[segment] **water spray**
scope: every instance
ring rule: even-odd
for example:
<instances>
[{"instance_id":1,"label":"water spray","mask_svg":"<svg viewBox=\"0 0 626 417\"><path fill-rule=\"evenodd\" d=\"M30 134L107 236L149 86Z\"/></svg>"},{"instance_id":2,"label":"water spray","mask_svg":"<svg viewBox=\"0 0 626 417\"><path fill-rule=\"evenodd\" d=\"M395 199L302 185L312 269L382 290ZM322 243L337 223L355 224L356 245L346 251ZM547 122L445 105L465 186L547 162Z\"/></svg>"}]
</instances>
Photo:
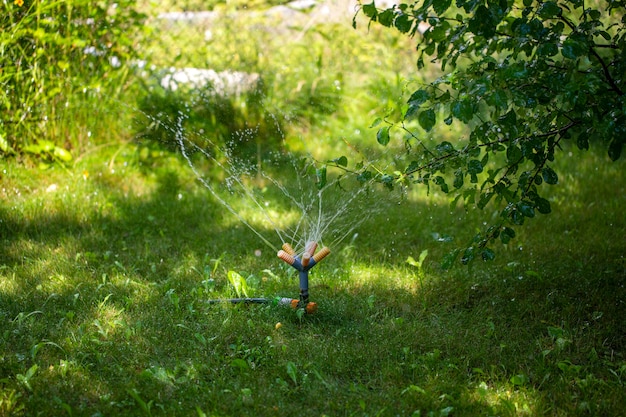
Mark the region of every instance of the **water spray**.
<instances>
[{"instance_id":1,"label":"water spray","mask_svg":"<svg viewBox=\"0 0 626 417\"><path fill-rule=\"evenodd\" d=\"M271 299L263 298L237 298L217 300L209 300L209 303L217 303L228 302L234 304L267 304L275 302L279 305L288 305L292 308L297 310L301 309L308 314L314 314L317 310L317 304L309 301L309 283L308 274L310 269L312 268L324 258L330 254L330 250L325 246L316 253L317 246L317 242L311 240L306 246L302 255L298 256L295 251L289 243L284 243L276 256L291 266L299 272L299 279L300 293L298 299L286 298Z\"/></svg>"}]
</instances>

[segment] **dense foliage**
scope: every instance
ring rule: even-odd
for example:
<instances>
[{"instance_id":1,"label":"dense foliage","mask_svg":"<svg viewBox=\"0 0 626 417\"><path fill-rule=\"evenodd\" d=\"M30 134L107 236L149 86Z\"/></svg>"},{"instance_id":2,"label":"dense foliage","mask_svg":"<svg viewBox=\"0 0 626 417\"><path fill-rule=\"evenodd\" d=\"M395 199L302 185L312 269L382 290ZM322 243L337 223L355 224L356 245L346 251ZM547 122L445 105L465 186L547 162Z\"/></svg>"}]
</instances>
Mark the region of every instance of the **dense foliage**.
<instances>
[{"instance_id":1,"label":"dense foliage","mask_svg":"<svg viewBox=\"0 0 626 417\"><path fill-rule=\"evenodd\" d=\"M67 115L74 107L83 105L90 95L114 95L124 89L131 67L128 63L136 56L137 30L145 17L133 9L134 0L124 0L113 3L100 1L74 0L48 2L39 0L17 0L10 2L5 0L0 5L2 12L0 19L0 112L0 156L18 152L28 152L58 160L69 160L71 156L67 150L73 144L67 144L67 124L76 124L75 115ZM95 101L103 99L96 96Z\"/></svg>"},{"instance_id":2,"label":"dense foliage","mask_svg":"<svg viewBox=\"0 0 626 417\"><path fill-rule=\"evenodd\" d=\"M625 59L626 33L623 1L570 1L502 0L485 2L474 0L424 0L380 10L375 3L363 4L360 10L369 20L418 38L418 72L430 61L439 65L443 75L428 84L422 85L411 94L402 117L396 120L388 117L378 121L378 141L386 146L395 130L403 133L407 145L406 164L402 171L379 175L380 180L390 186L396 183L433 185L445 193L455 193L455 202L461 200L482 209L491 203L498 205L500 212L498 221L476 237L462 255L464 264L479 256L490 260L495 254L487 245L498 238L506 245L515 235L514 228L537 213L551 213L551 204L539 186L558 184L559 178L552 165L567 141L586 151L594 142L605 146L612 161L618 160L626 140ZM467 127L468 135L457 143L441 140L431 145L427 135L436 136L440 120L449 125L459 122ZM461 252L455 250L447 260L449 265ZM368 171L360 170L361 178L373 176Z\"/></svg>"}]
</instances>

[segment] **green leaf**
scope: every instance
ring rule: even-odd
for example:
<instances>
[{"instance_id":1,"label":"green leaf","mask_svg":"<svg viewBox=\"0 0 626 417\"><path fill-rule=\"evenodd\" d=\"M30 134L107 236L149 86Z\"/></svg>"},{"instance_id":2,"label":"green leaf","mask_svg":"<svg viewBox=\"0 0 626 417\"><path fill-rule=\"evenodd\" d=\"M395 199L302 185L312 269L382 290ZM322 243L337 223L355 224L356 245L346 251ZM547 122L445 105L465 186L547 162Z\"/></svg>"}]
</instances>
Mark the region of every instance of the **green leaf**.
<instances>
[{"instance_id":1,"label":"green leaf","mask_svg":"<svg viewBox=\"0 0 626 417\"><path fill-rule=\"evenodd\" d=\"M474 114L472 103L468 99L464 99L455 102L452 104L451 109L453 116L465 123L468 123L472 118Z\"/></svg>"},{"instance_id":2,"label":"green leaf","mask_svg":"<svg viewBox=\"0 0 626 417\"><path fill-rule=\"evenodd\" d=\"M494 92L494 93L491 97L492 104L497 108L501 110L506 110L508 106L508 98L506 92L503 90L499 89Z\"/></svg>"},{"instance_id":3,"label":"green leaf","mask_svg":"<svg viewBox=\"0 0 626 417\"><path fill-rule=\"evenodd\" d=\"M327 182L327 168L324 164L321 168L317 169L316 170L316 184L318 189L320 190L326 186Z\"/></svg>"},{"instance_id":4,"label":"green leaf","mask_svg":"<svg viewBox=\"0 0 626 417\"><path fill-rule=\"evenodd\" d=\"M378 20L383 26L390 27L393 23L395 15L395 14L392 9L388 9L381 12L383 13L378 14Z\"/></svg>"},{"instance_id":5,"label":"green leaf","mask_svg":"<svg viewBox=\"0 0 626 417\"><path fill-rule=\"evenodd\" d=\"M508 163L512 165L512 164L516 164L520 163L523 157L523 154L520 148L516 145L509 145L506 152L507 158Z\"/></svg>"},{"instance_id":6,"label":"green leaf","mask_svg":"<svg viewBox=\"0 0 626 417\"><path fill-rule=\"evenodd\" d=\"M403 119L408 120L412 118L419 112L420 106L409 104L409 105Z\"/></svg>"},{"instance_id":7,"label":"green leaf","mask_svg":"<svg viewBox=\"0 0 626 417\"><path fill-rule=\"evenodd\" d=\"M429 100L430 96L428 92L428 91L421 89L414 92L413 93L410 97L408 101L409 104L412 105L416 106L420 106L425 102Z\"/></svg>"},{"instance_id":8,"label":"green leaf","mask_svg":"<svg viewBox=\"0 0 626 417\"><path fill-rule=\"evenodd\" d=\"M396 17L395 22L394 20L394 25L399 31L403 33L407 33L410 31L413 24L413 21L409 19L408 15L403 13Z\"/></svg>"},{"instance_id":9,"label":"green leaf","mask_svg":"<svg viewBox=\"0 0 626 417\"><path fill-rule=\"evenodd\" d=\"M554 170L548 166L545 166L542 170L542 176L544 181L548 184L554 185L558 183L558 176Z\"/></svg>"},{"instance_id":10,"label":"green leaf","mask_svg":"<svg viewBox=\"0 0 626 417\"><path fill-rule=\"evenodd\" d=\"M384 174L379 177L379 181L389 189L392 190L393 188L395 178L391 175L387 174Z\"/></svg>"},{"instance_id":11,"label":"green leaf","mask_svg":"<svg viewBox=\"0 0 626 417\"><path fill-rule=\"evenodd\" d=\"M456 260L460 252L460 250L458 249L454 249L443 257L441 264L442 269L446 270L451 268Z\"/></svg>"},{"instance_id":12,"label":"green leaf","mask_svg":"<svg viewBox=\"0 0 626 417\"><path fill-rule=\"evenodd\" d=\"M373 174L369 171L365 170L357 175L357 181L364 183L369 181L373 178Z\"/></svg>"},{"instance_id":13,"label":"green leaf","mask_svg":"<svg viewBox=\"0 0 626 417\"><path fill-rule=\"evenodd\" d=\"M295 363L291 361L288 361L286 365L287 374L295 385L297 385L298 381L298 376L297 367Z\"/></svg>"},{"instance_id":14,"label":"green leaf","mask_svg":"<svg viewBox=\"0 0 626 417\"><path fill-rule=\"evenodd\" d=\"M495 259L495 254L493 250L488 248L485 248L482 252L481 254L483 261L491 261Z\"/></svg>"},{"instance_id":15,"label":"green leaf","mask_svg":"<svg viewBox=\"0 0 626 417\"><path fill-rule=\"evenodd\" d=\"M56 147L54 143L50 141L46 140L38 140L38 144L42 153L49 153L53 152Z\"/></svg>"},{"instance_id":16,"label":"green leaf","mask_svg":"<svg viewBox=\"0 0 626 417\"><path fill-rule=\"evenodd\" d=\"M517 63L509 66L504 72L505 78L508 78L520 80L528 78L528 69L524 63Z\"/></svg>"},{"instance_id":17,"label":"green leaf","mask_svg":"<svg viewBox=\"0 0 626 417\"><path fill-rule=\"evenodd\" d=\"M415 161L411 161L409 165L405 170L405 173L408 174L414 173L420 169L420 165L419 162Z\"/></svg>"},{"instance_id":18,"label":"green leaf","mask_svg":"<svg viewBox=\"0 0 626 417\"><path fill-rule=\"evenodd\" d=\"M516 234L514 230L508 227L503 227L500 234L500 240L501 240L503 244L508 244L512 238L514 238Z\"/></svg>"},{"instance_id":19,"label":"green leaf","mask_svg":"<svg viewBox=\"0 0 626 417\"><path fill-rule=\"evenodd\" d=\"M462 188L464 184L464 176L463 171L459 169L460 170L455 171L453 185L456 189Z\"/></svg>"},{"instance_id":20,"label":"green leaf","mask_svg":"<svg viewBox=\"0 0 626 417\"><path fill-rule=\"evenodd\" d=\"M451 4L451 0L433 0L433 4L432 2L434 12L438 15L442 15L450 6Z\"/></svg>"},{"instance_id":21,"label":"green leaf","mask_svg":"<svg viewBox=\"0 0 626 417\"><path fill-rule=\"evenodd\" d=\"M429 131L433 128L436 122L436 115L433 109L428 109L421 112L418 116L418 122L424 130Z\"/></svg>"},{"instance_id":22,"label":"green leaf","mask_svg":"<svg viewBox=\"0 0 626 417\"><path fill-rule=\"evenodd\" d=\"M516 225L522 225L524 222L524 217L520 210L516 208L512 210L511 211L511 222Z\"/></svg>"},{"instance_id":23,"label":"green leaf","mask_svg":"<svg viewBox=\"0 0 626 417\"><path fill-rule=\"evenodd\" d=\"M593 20L598 20L600 19L602 14L601 13L600 11L592 9L591 9L586 10L586 11L589 17Z\"/></svg>"},{"instance_id":24,"label":"green leaf","mask_svg":"<svg viewBox=\"0 0 626 417\"><path fill-rule=\"evenodd\" d=\"M380 118L376 118L369 127L372 128L379 126L382 122L383 120Z\"/></svg>"},{"instance_id":25,"label":"green leaf","mask_svg":"<svg viewBox=\"0 0 626 417\"><path fill-rule=\"evenodd\" d=\"M522 374L518 374L511 377L509 381L512 385L517 386L522 386L528 383L528 378L526 375Z\"/></svg>"},{"instance_id":26,"label":"green leaf","mask_svg":"<svg viewBox=\"0 0 626 417\"><path fill-rule=\"evenodd\" d=\"M561 51L562 54L565 58L574 59L584 56L588 53L589 47L587 39L581 34L574 33L564 41Z\"/></svg>"},{"instance_id":27,"label":"green leaf","mask_svg":"<svg viewBox=\"0 0 626 417\"><path fill-rule=\"evenodd\" d=\"M550 42L546 43L544 43L540 44L537 48L537 54L541 56L550 57L554 56L558 54L558 48L557 44Z\"/></svg>"},{"instance_id":28,"label":"green leaf","mask_svg":"<svg viewBox=\"0 0 626 417\"><path fill-rule=\"evenodd\" d=\"M378 12L374 2L371 3L362 5L362 9L364 14L371 19L375 19L378 14Z\"/></svg>"},{"instance_id":29,"label":"green leaf","mask_svg":"<svg viewBox=\"0 0 626 417\"><path fill-rule=\"evenodd\" d=\"M248 292L247 283L245 279L241 275L234 271L230 270L227 274L228 279L235 291L238 298L243 294L246 297L248 297Z\"/></svg>"},{"instance_id":30,"label":"green leaf","mask_svg":"<svg viewBox=\"0 0 626 417\"><path fill-rule=\"evenodd\" d=\"M435 184L439 186L443 192L447 194L449 192L449 188L444 178L440 176L436 176L434 179Z\"/></svg>"},{"instance_id":31,"label":"green leaf","mask_svg":"<svg viewBox=\"0 0 626 417\"><path fill-rule=\"evenodd\" d=\"M437 43L443 41L447 36L447 31L449 27L449 24L441 24L431 28L430 30L425 33L425 37L432 41ZM444 23L448 23L445 20Z\"/></svg>"},{"instance_id":32,"label":"green leaf","mask_svg":"<svg viewBox=\"0 0 626 417\"><path fill-rule=\"evenodd\" d=\"M535 215L534 208L532 204L526 201L522 201L518 202L517 207L523 216L530 218L534 217Z\"/></svg>"},{"instance_id":33,"label":"green leaf","mask_svg":"<svg viewBox=\"0 0 626 417\"><path fill-rule=\"evenodd\" d=\"M380 128L377 133L377 140L381 145L385 146L389 143L390 139L389 132L390 127L389 126L385 126L385 127Z\"/></svg>"},{"instance_id":34,"label":"green leaf","mask_svg":"<svg viewBox=\"0 0 626 417\"><path fill-rule=\"evenodd\" d=\"M58 160L62 161L63 162L69 162L73 159L71 153L63 148L59 147L55 147L53 152L53 156Z\"/></svg>"},{"instance_id":35,"label":"green leaf","mask_svg":"<svg viewBox=\"0 0 626 417\"><path fill-rule=\"evenodd\" d=\"M474 259L475 255L475 251L474 247L468 247L464 252L463 257L462 255L461 262L465 265L466 265L472 261Z\"/></svg>"},{"instance_id":36,"label":"green leaf","mask_svg":"<svg viewBox=\"0 0 626 417\"><path fill-rule=\"evenodd\" d=\"M538 196L535 200L535 206L540 213L543 214L549 214L551 211L551 207L550 202L546 199L539 197Z\"/></svg>"},{"instance_id":37,"label":"green leaf","mask_svg":"<svg viewBox=\"0 0 626 417\"><path fill-rule=\"evenodd\" d=\"M470 160L468 164L468 173L471 174L479 174L483 172L483 167L480 161L478 160Z\"/></svg>"},{"instance_id":38,"label":"green leaf","mask_svg":"<svg viewBox=\"0 0 626 417\"><path fill-rule=\"evenodd\" d=\"M576 143L577 141L577 145L580 150L588 150L589 148L589 136L585 133L581 133L577 138Z\"/></svg>"},{"instance_id":39,"label":"green leaf","mask_svg":"<svg viewBox=\"0 0 626 417\"><path fill-rule=\"evenodd\" d=\"M345 167L348 165L348 161L347 157L343 156L340 157L332 160L330 162L337 164L338 166L342 166Z\"/></svg>"},{"instance_id":40,"label":"green leaf","mask_svg":"<svg viewBox=\"0 0 626 417\"><path fill-rule=\"evenodd\" d=\"M446 417L450 416L453 412L454 411L454 407L452 406L447 406L449 407L445 407L439 410L439 416L442 417Z\"/></svg>"},{"instance_id":41,"label":"green leaf","mask_svg":"<svg viewBox=\"0 0 626 417\"><path fill-rule=\"evenodd\" d=\"M423 265L423 263L428 254L428 250L424 248L420 254L417 261L411 256L408 256L406 262L410 265L421 269Z\"/></svg>"},{"instance_id":42,"label":"green leaf","mask_svg":"<svg viewBox=\"0 0 626 417\"><path fill-rule=\"evenodd\" d=\"M468 27L469 31L479 36L483 36L486 38L490 38L495 35L497 23L498 23L494 13L485 6L480 4L476 10L473 18L469 20Z\"/></svg>"},{"instance_id":43,"label":"green leaf","mask_svg":"<svg viewBox=\"0 0 626 417\"><path fill-rule=\"evenodd\" d=\"M423 265L425 259L428 255L428 249L425 249L421 251L418 259L420 260L418 261L420 265Z\"/></svg>"},{"instance_id":44,"label":"green leaf","mask_svg":"<svg viewBox=\"0 0 626 417\"><path fill-rule=\"evenodd\" d=\"M558 6L556 2L549 1L542 4L537 13L540 17L544 19L548 19L560 16L562 12L562 8Z\"/></svg>"},{"instance_id":45,"label":"green leaf","mask_svg":"<svg viewBox=\"0 0 626 417\"><path fill-rule=\"evenodd\" d=\"M489 202L493 197L496 194L493 192L488 192L481 194L479 200L477 204L477 207L482 210Z\"/></svg>"},{"instance_id":46,"label":"green leaf","mask_svg":"<svg viewBox=\"0 0 626 417\"><path fill-rule=\"evenodd\" d=\"M449 142L448 141L444 141L436 146L435 148L440 154L444 154L453 153L455 150L453 145Z\"/></svg>"}]
</instances>

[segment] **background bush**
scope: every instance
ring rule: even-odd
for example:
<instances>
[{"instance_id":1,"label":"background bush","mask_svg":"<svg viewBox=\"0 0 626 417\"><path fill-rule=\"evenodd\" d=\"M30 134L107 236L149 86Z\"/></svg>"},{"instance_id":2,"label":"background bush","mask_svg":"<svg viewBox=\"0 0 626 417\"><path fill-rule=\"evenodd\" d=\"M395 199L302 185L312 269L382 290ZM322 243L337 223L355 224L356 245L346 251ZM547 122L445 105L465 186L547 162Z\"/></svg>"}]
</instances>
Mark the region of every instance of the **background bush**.
<instances>
[{"instance_id":1,"label":"background bush","mask_svg":"<svg viewBox=\"0 0 626 417\"><path fill-rule=\"evenodd\" d=\"M134 9L134 1L124 0L113 3L101 1L77 0L57 1L17 0L13 2L3 2L0 20L0 108L2 115L0 122L0 151L5 155L17 152L37 153L44 157L65 160L71 157L66 150L79 146L83 147L92 140L89 122L102 122L106 100L118 96L127 89L132 60L137 57L138 41L145 16Z\"/></svg>"}]
</instances>

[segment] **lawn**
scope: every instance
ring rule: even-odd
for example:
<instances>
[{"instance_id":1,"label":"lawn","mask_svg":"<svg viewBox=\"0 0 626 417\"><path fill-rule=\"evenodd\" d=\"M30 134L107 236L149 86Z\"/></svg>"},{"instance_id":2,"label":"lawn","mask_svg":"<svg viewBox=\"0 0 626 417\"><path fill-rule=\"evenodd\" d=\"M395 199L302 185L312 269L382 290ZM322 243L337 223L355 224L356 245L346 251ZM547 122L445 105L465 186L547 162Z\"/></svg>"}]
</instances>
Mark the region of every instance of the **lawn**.
<instances>
[{"instance_id":1,"label":"lawn","mask_svg":"<svg viewBox=\"0 0 626 417\"><path fill-rule=\"evenodd\" d=\"M118 149L104 149L78 161L71 167L40 170L2 162L2 181L0 279L1 351L1 415L279 415L301 411L322 415L622 415L625 408L625 241L623 163L605 163L605 156L590 152L576 171L563 162L562 185L550 196L555 213L531 220L511 243L497 247L498 259L443 271L438 263L447 251L469 239L485 214L450 208L443 197L412 192L402 202L378 211L362 208L367 220L311 272L311 297L319 306L318 314L302 316L285 306L208 304L207 300L236 295L226 275L232 270L247 278L249 296L297 296L297 278L258 237L231 215L196 180L183 159L167 152L147 165L133 145ZM416 260L425 248L429 251L421 267L406 262L408 255ZM389 199L389 191L377 190L376 199Z\"/></svg>"}]
</instances>

